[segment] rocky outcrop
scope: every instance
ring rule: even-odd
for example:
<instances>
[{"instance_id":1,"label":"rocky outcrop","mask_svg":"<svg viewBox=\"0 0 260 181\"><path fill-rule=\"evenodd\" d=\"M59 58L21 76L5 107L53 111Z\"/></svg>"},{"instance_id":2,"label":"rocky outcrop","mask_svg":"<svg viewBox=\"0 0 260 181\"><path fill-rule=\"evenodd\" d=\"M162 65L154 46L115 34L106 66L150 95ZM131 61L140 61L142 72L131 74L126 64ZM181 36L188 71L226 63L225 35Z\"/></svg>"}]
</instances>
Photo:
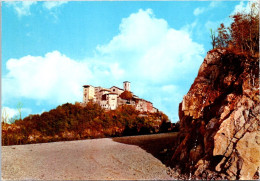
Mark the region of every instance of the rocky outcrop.
<instances>
[{"instance_id":1,"label":"rocky outcrop","mask_svg":"<svg viewBox=\"0 0 260 181\"><path fill-rule=\"evenodd\" d=\"M228 49L217 49L209 51L200 68L197 76L189 91L184 97L179 107L180 131L177 145L174 149L174 153L171 162L181 168L183 172L190 172L200 178L239 179L254 179L259 178L260 164L260 122L259 113L260 109L259 88L259 59L242 53L238 54Z\"/></svg>"}]
</instances>

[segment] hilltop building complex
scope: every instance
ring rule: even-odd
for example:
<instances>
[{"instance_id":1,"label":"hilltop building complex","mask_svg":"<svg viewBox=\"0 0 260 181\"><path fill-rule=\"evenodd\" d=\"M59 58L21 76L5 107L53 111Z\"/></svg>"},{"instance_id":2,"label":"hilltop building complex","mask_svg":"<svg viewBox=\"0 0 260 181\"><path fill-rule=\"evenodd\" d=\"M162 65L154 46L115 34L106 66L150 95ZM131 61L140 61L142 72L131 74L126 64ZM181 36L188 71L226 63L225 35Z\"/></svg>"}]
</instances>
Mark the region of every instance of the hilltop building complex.
<instances>
[{"instance_id":1,"label":"hilltop building complex","mask_svg":"<svg viewBox=\"0 0 260 181\"><path fill-rule=\"evenodd\" d=\"M112 86L111 88L95 87L91 85L84 85L83 88L83 101L82 106L86 105L89 101L91 101L98 104L103 108L109 110L115 110L118 106L123 105L130 105L134 106L136 110L143 112L157 112L158 110L152 106L154 104L146 100L142 99L137 96L132 94L130 90L130 82L126 81L123 84L124 89L118 88L120 87ZM123 93L130 93L131 97L132 98L126 98L121 94Z\"/></svg>"}]
</instances>

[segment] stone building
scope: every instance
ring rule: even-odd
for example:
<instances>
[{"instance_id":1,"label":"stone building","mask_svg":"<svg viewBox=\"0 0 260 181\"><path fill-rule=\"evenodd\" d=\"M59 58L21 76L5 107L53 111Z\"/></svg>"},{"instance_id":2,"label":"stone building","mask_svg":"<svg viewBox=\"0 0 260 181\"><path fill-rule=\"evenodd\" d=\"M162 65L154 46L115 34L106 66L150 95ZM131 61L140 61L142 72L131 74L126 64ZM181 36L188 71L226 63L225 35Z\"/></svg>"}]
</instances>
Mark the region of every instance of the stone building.
<instances>
[{"instance_id":1,"label":"stone building","mask_svg":"<svg viewBox=\"0 0 260 181\"><path fill-rule=\"evenodd\" d=\"M124 91L130 91L130 82L126 81L124 83L123 81L124 87Z\"/></svg>"},{"instance_id":2,"label":"stone building","mask_svg":"<svg viewBox=\"0 0 260 181\"><path fill-rule=\"evenodd\" d=\"M109 110L115 110L118 106L125 105L131 105L135 107L137 111L146 112L156 112L159 110L155 108L154 108L152 103L146 100L142 99L135 95L129 100L124 99L119 96L125 91L129 91L130 93L130 82L126 80L123 84L124 89L118 88L120 87L113 86L109 89L101 87L96 87L89 85L84 85L83 88L83 101L82 105L84 106L85 105L90 101L94 102L98 104L103 108Z\"/></svg>"},{"instance_id":3,"label":"stone building","mask_svg":"<svg viewBox=\"0 0 260 181\"><path fill-rule=\"evenodd\" d=\"M83 103L86 102L90 102L88 101L93 100L94 102L95 96L95 88L93 86L89 85L84 85L83 88L84 86L83 93Z\"/></svg>"}]
</instances>

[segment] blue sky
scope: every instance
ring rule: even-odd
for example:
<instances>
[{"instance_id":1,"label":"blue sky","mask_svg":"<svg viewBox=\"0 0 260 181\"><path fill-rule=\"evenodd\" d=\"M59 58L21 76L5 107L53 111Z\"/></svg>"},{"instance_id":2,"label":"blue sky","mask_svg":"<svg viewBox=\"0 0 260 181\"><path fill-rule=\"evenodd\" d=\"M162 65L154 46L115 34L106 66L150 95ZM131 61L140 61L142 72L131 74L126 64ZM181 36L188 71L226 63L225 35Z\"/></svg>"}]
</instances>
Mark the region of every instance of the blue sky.
<instances>
[{"instance_id":1,"label":"blue sky","mask_svg":"<svg viewBox=\"0 0 260 181\"><path fill-rule=\"evenodd\" d=\"M215 29L223 22L228 25L230 21L229 16L247 6L247 2L233 1L166 1L156 2L152 1L136 2L95 1L69 2L43 2L29 1L25 2L2 2L2 107L12 116L17 115L16 107L19 102L23 102L22 117L47 111L67 102L82 101L82 85L89 84L95 86L110 87L114 85L122 88L124 80L131 81L131 91L140 97L153 102L154 106L167 114L173 123L178 121L178 106L183 97L187 93L197 74L199 68L207 52L211 49L210 40L210 28Z\"/></svg>"}]
</instances>

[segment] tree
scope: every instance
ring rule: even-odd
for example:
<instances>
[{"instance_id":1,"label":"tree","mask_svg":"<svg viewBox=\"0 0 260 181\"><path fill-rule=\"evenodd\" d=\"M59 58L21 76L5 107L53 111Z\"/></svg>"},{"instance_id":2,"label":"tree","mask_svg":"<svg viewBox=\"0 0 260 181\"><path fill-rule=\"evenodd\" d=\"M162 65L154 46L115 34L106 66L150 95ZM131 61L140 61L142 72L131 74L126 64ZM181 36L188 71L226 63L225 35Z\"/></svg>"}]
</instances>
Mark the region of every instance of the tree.
<instances>
[{"instance_id":1,"label":"tree","mask_svg":"<svg viewBox=\"0 0 260 181\"><path fill-rule=\"evenodd\" d=\"M132 93L129 91L124 91L120 96L120 98L128 100L132 99L133 97Z\"/></svg>"},{"instance_id":2,"label":"tree","mask_svg":"<svg viewBox=\"0 0 260 181\"><path fill-rule=\"evenodd\" d=\"M214 31L211 29L210 28L211 35L210 35L212 42L211 42L213 50L215 47L216 49L216 38L215 31Z\"/></svg>"},{"instance_id":3,"label":"tree","mask_svg":"<svg viewBox=\"0 0 260 181\"><path fill-rule=\"evenodd\" d=\"M216 39L216 47L220 48L223 47L228 47L228 45L230 41L230 36L228 30L224 25L223 22L218 29L218 37Z\"/></svg>"},{"instance_id":4,"label":"tree","mask_svg":"<svg viewBox=\"0 0 260 181\"><path fill-rule=\"evenodd\" d=\"M241 50L242 52L247 51L253 54L254 53L259 52L259 14L258 16L259 11L258 7L256 3L252 3L251 5L250 12L248 13L244 12L240 12L230 17L233 19L233 23L231 25L230 30L233 42L233 46L237 49Z\"/></svg>"},{"instance_id":5,"label":"tree","mask_svg":"<svg viewBox=\"0 0 260 181\"><path fill-rule=\"evenodd\" d=\"M2 122L7 123L9 120L9 115L6 110L6 108L3 108L2 111L1 119L2 117Z\"/></svg>"},{"instance_id":6,"label":"tree","mask_svg":"<svg viewBox=\"0 0 260 181\"><path fill-rule=\"evenodd\" d=\"M211 30L211 37L213 49L216 48L224 48L230 46L234 49L243 52L248 52L252 54L260 52L259 51L259 13L258 4L256 3L252 3L250 7L250 11L248 12L242 11L230 16L233 20L233 21L230 26L231 27L225 27L223 23L221 24L217 31L217 36L215 36L215 32Z\"/></svg>"},{"instance_id":7,"label":"tree","mask_svg":"<svg viewBox=\"0 0 260 181\"><path fill-rule=\"evenodd\" d=\"M23 103L22 102L18 102L17 107L18 112L20 117L20 121L22 119L21 110L22 112Z\"/></svg>"}]
</instances>

